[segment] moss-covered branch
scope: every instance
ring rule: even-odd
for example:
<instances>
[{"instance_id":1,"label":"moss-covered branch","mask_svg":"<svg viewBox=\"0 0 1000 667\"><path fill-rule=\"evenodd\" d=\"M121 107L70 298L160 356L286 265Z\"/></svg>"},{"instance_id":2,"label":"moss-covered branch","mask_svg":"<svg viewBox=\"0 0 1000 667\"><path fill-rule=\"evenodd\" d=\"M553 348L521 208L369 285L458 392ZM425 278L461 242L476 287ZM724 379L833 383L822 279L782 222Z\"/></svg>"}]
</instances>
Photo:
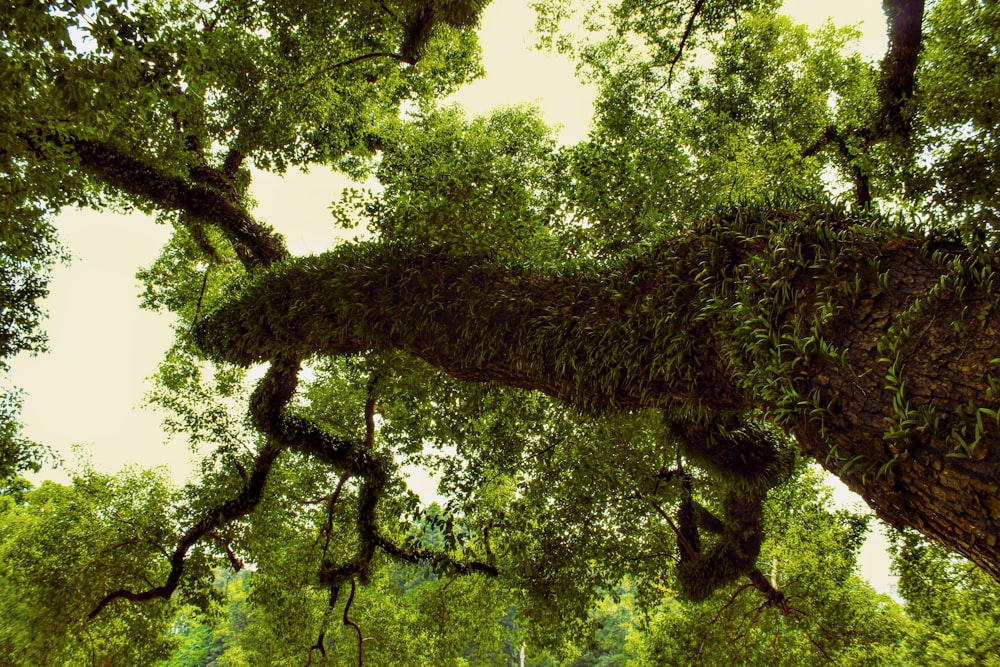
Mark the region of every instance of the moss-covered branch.
<instances>
[{"instance_id":1,"label":"moss-covered branch","mask_svg":"<svg viewBox=\"0 0 1000 667\"><path fill-rule=\"evenodd\" d=\"M586 409L665 408L674 420L699 427L742 413L763 415L795 435L801 449L840 476L887 520L916 527L1000 574L1000 547L997 543L1000 509L986 481L1000 475L996 392L991 363L1000 357L994 276L988 258L974 256L955 242L878 221L863 221L838 208L762 211L719 216L613 264L579 263L551 270L512 264L441 248L427 249L395 244L348 245L325 255L280 263L200 323L195 336L210 357L245 365L282 356L335 355L398 347L463 380L496 382L541 391ZM963 491L942 502L940 491L960 478ZM339 458L337 443L309 446ZM295 439L296 425L283 438Z\"/></svg>"}]
</instances>

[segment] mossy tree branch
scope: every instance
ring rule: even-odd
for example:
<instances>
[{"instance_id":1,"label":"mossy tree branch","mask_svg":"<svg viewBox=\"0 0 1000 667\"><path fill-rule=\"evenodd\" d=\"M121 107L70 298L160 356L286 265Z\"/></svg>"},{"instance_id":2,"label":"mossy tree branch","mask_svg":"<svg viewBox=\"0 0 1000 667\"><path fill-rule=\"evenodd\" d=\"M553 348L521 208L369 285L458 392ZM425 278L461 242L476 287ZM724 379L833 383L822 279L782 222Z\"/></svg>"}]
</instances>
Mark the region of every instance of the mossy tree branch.
<instances>
[{"instance_id":1,"label":"mossy tree branch","mask_svg":"<svg viewBox=\"0 0 1000 667\"><path fill-rule=\"evenodd\" d=\"M272 230L253 219L239 203L231 185L230 171L235 172L240 161L238 152L231 151L222 169L216 171L206 165L194 170L191 181L163 173L149 163L117 150L107 143L93 140L77 140L70 143L82 167L113 187L164 209L182 212L198 221L215 224L238 249L244 248L249 252L248 267L265 266L288 257L288 252L280 238ZM206 178L215 173L220 175L216 180L223 187L213 187L206 184Z\"/></svg>"},{"instance_id":2,"label":"mossy tree branch","mask_svg":"<svg viewBox=\"0 0 1000 667\"><path fill-rule=\"evenodd\" d=\"M244 365L284 356L335 355L398 347L459 379L495 382L541 391L585 409L661 408L692 431L764 414L795 436L800 449L835 473L891 523L913 526L1000 575L1000 507L990 482L1000 474L1000 427L991 416L997 408L990 362L1000 358L1000 318L996 311L996 279L988 262L947 239L859 219L844 211L809 208L795 211L768 209L715 217L615 264L580 263L550 272L444 249L425 249L396 244L346 246L326 255L282 262L197 325L196 340L211 357ZM714 435L717 449L698 452L724 469L731 457L752 455L739 431L728 427ZM325 458L348 460L339 443L297 435L308 430L290 421L282 438Z\"/></svg>"}]
</instances>

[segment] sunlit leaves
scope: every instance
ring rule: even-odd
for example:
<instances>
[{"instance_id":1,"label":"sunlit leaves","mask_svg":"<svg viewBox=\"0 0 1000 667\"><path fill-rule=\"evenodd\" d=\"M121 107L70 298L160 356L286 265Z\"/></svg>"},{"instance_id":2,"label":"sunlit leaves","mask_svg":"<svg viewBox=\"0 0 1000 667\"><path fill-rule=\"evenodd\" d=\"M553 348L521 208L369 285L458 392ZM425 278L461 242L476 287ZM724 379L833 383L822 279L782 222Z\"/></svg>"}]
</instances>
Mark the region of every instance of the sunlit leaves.
<instances>
[{"instance_id":1,"label":"sunlit leaves","mask_svg":"<svg viewBox=\"0 0 1000 667\"><path fill-rule=\"evenodd\" d=\"M44 462L51 456L51 452L45 447L24 437L19 420L22 394L13 390L0 390L0 493L4 487L16 487L18 483L17 475L29 472L38 472Z\"/></svg>"},{"instance_id":2,"label":"sunlit leaves","mask_svg":"<svg viewBox=\"0 0 1000 667\"><path fill-rule=\"evenodd\" d=\"M59 665L90 664L93 659L107 660L112 664L147 664L150 659L165 655L173 641L166 632L173 608L164 601L143 606L119 605L108 608L94 623L85 618L105 592L124 586L140 586L163 575L168 562L163 553L175 538L168 513L174 495L158 472L126 472L114 477L88 472L76 477L69 486L47 482L28 492L17 502L9 496L0 497L0 590L4 611L0 636L9 664L44 664Z\"/></svg>"},{"instance_id":3,"label":"sunlit leaves","mask_svg":"<svg viewBox=\"0 0 1000 667\"><path fill-rule=\"evenodd\" d=\"M555 211L551 183L557 166L553 133L542 121L537 110L515 107L493 112L489 117L466 120L458 107L427 112L401 126L386 140L377 175L386 190L366 203L362 212L369 221L369 229L383 239L419 239L428 243L480 248L516 256L543 256L554 251L549 228Z\"/></svg>"},{"instance_id":4,"label":"sunlit leaves","mask_svg":"<svg viewBox=\"0 0 1000 667\"><path fill-rule=\"evenodd\" d=\"M928 542L912 531L891 534L891 549L893 553L893 569L899 578L899 593L905 599L907 614L916 621L907 640L907 648L915 663L958 665L1000 665L1000 644L997 630L1000 623L1000 586L971 564L950 554L939 546Z\"/></svg>"},{"instance_id":5,"label":"sunlit leaves","mask_svg":"<svg viewBox=\"0 0 1000 667\"><path fill-rule=\"evenodd\" d=\"M1000 215L994 202L998 183L995 165L1000 154L1000 112L994 103L1000 91L1000 58L996 46L1000 33L1000 15L995 4L963 0L944 0L933 4L926 20L926 36L914 105L921 136L918 168L913 188L916 194L925 194L948 215L964 221L967 232L974 238L981 238L985 227L987 241L993 244Z\"/></svg>"}]
</instances>

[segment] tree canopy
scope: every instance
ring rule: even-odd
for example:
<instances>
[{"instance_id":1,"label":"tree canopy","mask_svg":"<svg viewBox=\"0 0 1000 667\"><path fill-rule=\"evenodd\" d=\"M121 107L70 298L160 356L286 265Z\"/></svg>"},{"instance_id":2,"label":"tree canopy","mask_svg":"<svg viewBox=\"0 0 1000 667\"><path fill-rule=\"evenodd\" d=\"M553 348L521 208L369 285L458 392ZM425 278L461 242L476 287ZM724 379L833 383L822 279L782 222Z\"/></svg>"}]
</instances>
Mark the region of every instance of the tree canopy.
<instances>
[{"instance_id":1,"label":"tree canopy","mask_svg":"<svg viewBox=\"0 0 1000 667\"><path fill-rule=\"evenodd\" d=\"M59 509L38 519L6 509L19 537L4 546L21 555L66 510L82 538L63 569L101 569L74 598L102 623L163 623L166 599L203 600L212 589L213 565L239 570L249 563L274 601L270 622L303 620L320 655L334 608L348 627L357 584L384 585L385 566L428 567L439 577L492 578L514 592L537 634L551 627L581 633L598 592L630 580L641 596L668 589L694 604L748 585L781 617L795 608L767 567L778 522L768 502L802 486L802 459L814 461L841 479L892 526L913 529L1000 579L1000 419L996 180L999 11L991 1L885 0L890 46L880 63L868 62L849 49L854 31L829 27L812 33L780 14L776 0L538 2L541 40L572 55L599 91L591 134L576 145L560 146L536 109L513 107L471 120L441 100L480 73L476 29L486 2L475 0L80 2L20 3L4 11L0 40L6 94L0 105L0 292L0 356L42 347L37 300L59 251L49 220L65 206L147 210L175 230L159 259L141 273L143 307L174 313L177 338L156 374L150 401L166 413L165 427L206 451L199 481L174 494L146 473L115 482L85 475L79 492L41 486L32 497ZM250 168L280 172L319 164L380 186L338 195L331 224L366 225L367 239L298 258L253 210ZM39 463L40 449L17 434L15 394L2 401L0 471L8 478ZM430 517L407 486L401 469L413 463L438 470L447 507ZM586 29L563 31L574 8ZM79 614L58 624L74 633Z\"/></svg>"}]
</instances>

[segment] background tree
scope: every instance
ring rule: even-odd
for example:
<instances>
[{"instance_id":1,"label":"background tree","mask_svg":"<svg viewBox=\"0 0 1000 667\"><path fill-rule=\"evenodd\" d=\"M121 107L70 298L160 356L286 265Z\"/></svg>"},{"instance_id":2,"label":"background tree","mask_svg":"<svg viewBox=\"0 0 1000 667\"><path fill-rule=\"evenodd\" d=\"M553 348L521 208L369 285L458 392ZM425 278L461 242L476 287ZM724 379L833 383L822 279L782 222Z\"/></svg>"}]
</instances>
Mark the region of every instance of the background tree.
<instances>
[{"instance_id":1,"label":"background tree","mask_svg":"<svg viewBox=\"0 0 1000 667\"><path fill-rule=\"evenodd\" d=\"M907 614L917 621L905 643L912 660L917 663L931 662L944 665L1000 664L1000 647L996 640L998 586L996 582L971 565L936 545L929 543L910 530L893 535L894 570L899 575L899 594L905 598Z\"/></svg>"},{"instance_id":2,"label":"background tree","mask_svg":"<svg viewBox=\"0 0 1000 667\"><path fill-rule=\"evenodd\" d=\"M110 477L83 470L69 486L46 482L34 489L0 496L0 551L3 576L0 591L4 607L0 635L4 651L1 660L4 665L143 664L166 656L175 644L167 629L177 603L144 606L130 610L119 608L91 623L86 619L94 601L114 587L123 585L142 586L165 575L164 553L177 538L172 526L179 517L172 516L172 493L161 473L133 471ZM205 554L194 553L188 565L189 579L177 599L204 605Z\"/></svg>"}]
</instances>

